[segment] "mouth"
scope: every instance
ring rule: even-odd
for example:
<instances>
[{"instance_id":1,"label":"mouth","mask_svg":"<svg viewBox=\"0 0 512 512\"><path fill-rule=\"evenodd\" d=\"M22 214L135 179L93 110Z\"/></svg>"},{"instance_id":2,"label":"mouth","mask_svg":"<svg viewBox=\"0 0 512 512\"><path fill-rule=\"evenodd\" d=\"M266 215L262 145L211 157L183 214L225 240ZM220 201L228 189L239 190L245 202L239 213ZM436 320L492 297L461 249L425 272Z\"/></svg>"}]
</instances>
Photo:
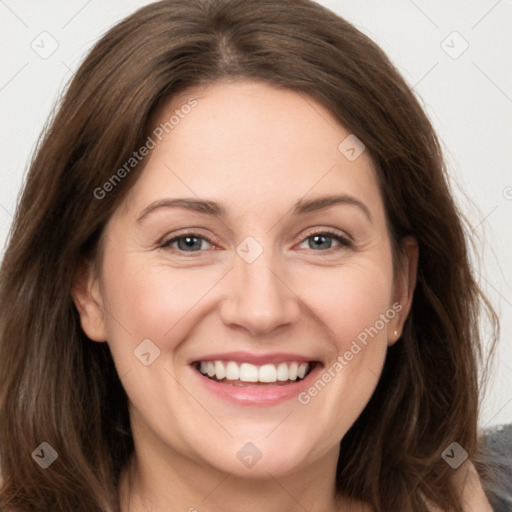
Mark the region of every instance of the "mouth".
<instances>
[{"instance_id":1,"label":"mouth","mask_svg":"<svg viewBox=\"0 0 512 512\"><path fill-rule=\"evenodd\" d=\"M301 361L288 361L275 364L268 363L262 365L258 365L247 362L242 362L222 360L211 360L209 361L198 361L193 363L193 367L206 378L218 383L242 387L255 387L284 386L299 382L306 378L317 365L316 361L305 362Z\"/></svg>"},{"instance_id":2,"label":"mouth","mask_svg":"<svg viewBox=\"0 0 512 512\"><path fill-rule=\"evenodd\" d=\"M230 353L211 355L204 358L189 361L190 368L197 377L198 383L206 392L223 400L237 405L248 406L272 406L295 398L311 384L321 371L323 365L320 361L293 354L276 354L258 355L245 352Z\"/></svg>"}]
</instances>

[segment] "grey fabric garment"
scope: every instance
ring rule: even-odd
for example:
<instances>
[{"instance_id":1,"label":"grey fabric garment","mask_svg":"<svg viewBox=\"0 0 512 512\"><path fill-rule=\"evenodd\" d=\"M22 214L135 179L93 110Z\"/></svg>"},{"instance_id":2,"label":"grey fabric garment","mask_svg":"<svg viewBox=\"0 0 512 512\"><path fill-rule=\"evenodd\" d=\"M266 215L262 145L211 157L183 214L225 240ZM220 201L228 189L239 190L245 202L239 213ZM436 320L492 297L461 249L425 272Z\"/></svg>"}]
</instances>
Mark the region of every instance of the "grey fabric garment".
<instances>
[{"instance_id":1,"label":"grey fabric garment","mask_svg":"<svg viewBox=\"0 0 512 512\"><path fill-rule=\"evenodd\" d=\"M494 427L483 432L483 438L485 450L485 462L494 473L491 482L484 485L484 490L492 507L495 512L512 512L512 424Z\"/></svg>"}]
</instances>

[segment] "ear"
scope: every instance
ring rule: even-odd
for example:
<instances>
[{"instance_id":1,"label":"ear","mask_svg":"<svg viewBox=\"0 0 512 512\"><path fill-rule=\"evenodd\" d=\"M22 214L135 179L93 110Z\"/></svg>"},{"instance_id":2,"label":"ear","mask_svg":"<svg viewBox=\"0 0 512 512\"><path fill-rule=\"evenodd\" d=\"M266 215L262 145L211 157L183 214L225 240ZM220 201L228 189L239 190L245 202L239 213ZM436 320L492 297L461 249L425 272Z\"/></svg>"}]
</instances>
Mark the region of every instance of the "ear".
<instances>
[{"instance_id":1,"label":"ear","mask_svg":"<svg viewBox=\"0 0 512 512\"><path fill-rule=\"evenodd\" d=\"M417 241L412 237L405 237L402 241L400 266L397 270L393 287L393 310L397 313L394 317L388 324L388 345L394 344L400 337L403 331L403 327L411 308L414 290L416 285L418 258L419 250Z\"/></svg>"},{"instance_id":2,"label":"ear","mask_svg":"<svg viewBox=\"0 0 512 512\"><path fill-rule=\"evenodd\" d=\"M80 316L81 326L85 333L91 340L101 342L106 341L107 337L104 316L104 308L100 292L99 281L92 263L90 262L84 262L79 267L76 272L71 294Z\"/></svg>"}]
</instances>

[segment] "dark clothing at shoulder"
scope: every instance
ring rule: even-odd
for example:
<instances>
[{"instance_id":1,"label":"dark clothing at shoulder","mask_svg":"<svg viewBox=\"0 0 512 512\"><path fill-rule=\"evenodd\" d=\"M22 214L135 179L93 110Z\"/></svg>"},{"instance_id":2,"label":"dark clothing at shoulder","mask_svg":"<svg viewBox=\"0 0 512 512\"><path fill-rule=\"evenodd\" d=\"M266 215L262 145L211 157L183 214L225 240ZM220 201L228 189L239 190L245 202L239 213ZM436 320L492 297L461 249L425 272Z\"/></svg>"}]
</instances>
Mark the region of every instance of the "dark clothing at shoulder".
<instances>
[{"instance_id":1,"label":"dark clothing at shoulder","mask_svg":"<svg viewBox=\"0 0 512 512\"><path fill-rule=\"evenodd\" d=\"M483 432L483 438L485 453L485 462L492 472L493 476L491 482L486 482L482 481L483 488L492 507L495 512L512 512L512 424L494 427Z\"/></svg>"}]
</instances>

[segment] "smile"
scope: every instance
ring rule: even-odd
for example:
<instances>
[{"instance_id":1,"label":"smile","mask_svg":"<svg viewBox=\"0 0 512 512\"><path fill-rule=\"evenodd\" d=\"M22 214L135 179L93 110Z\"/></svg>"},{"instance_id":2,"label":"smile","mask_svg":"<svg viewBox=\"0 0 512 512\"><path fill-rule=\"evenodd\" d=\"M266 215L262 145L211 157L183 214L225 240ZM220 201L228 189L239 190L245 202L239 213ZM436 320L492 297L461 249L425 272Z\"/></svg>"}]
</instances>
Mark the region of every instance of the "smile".
<instances>
[{"instance_id":1,"label":"smile","mask_svg":"<svg viewBox=\"0 0 512 512\"><path fill-rule=\"evenodd\" d=\"M293 361L276 364L268 364L258 365L246 362L241 362L216 360L214 361L201 361L197 363L195 367L199 370L201 374L217 382L239 386L262 385L286 385L304 379L309 373L316 363L310 362L299 362Z\"/></svg>"},{"instance_id":2,"label":"smile","mask_svg":"<svg viewBox=\"0 0 512 512\"><path fill-rule=\"evenodd\" d=\"M323 364L318 360L311 357L291 353L257 354L245 351L212 354L189 360L189 364L198 385L208 393L224 401L243 406L271 406L294 399L310 385L321 371Z\"/></svg>"}]
</instances>

